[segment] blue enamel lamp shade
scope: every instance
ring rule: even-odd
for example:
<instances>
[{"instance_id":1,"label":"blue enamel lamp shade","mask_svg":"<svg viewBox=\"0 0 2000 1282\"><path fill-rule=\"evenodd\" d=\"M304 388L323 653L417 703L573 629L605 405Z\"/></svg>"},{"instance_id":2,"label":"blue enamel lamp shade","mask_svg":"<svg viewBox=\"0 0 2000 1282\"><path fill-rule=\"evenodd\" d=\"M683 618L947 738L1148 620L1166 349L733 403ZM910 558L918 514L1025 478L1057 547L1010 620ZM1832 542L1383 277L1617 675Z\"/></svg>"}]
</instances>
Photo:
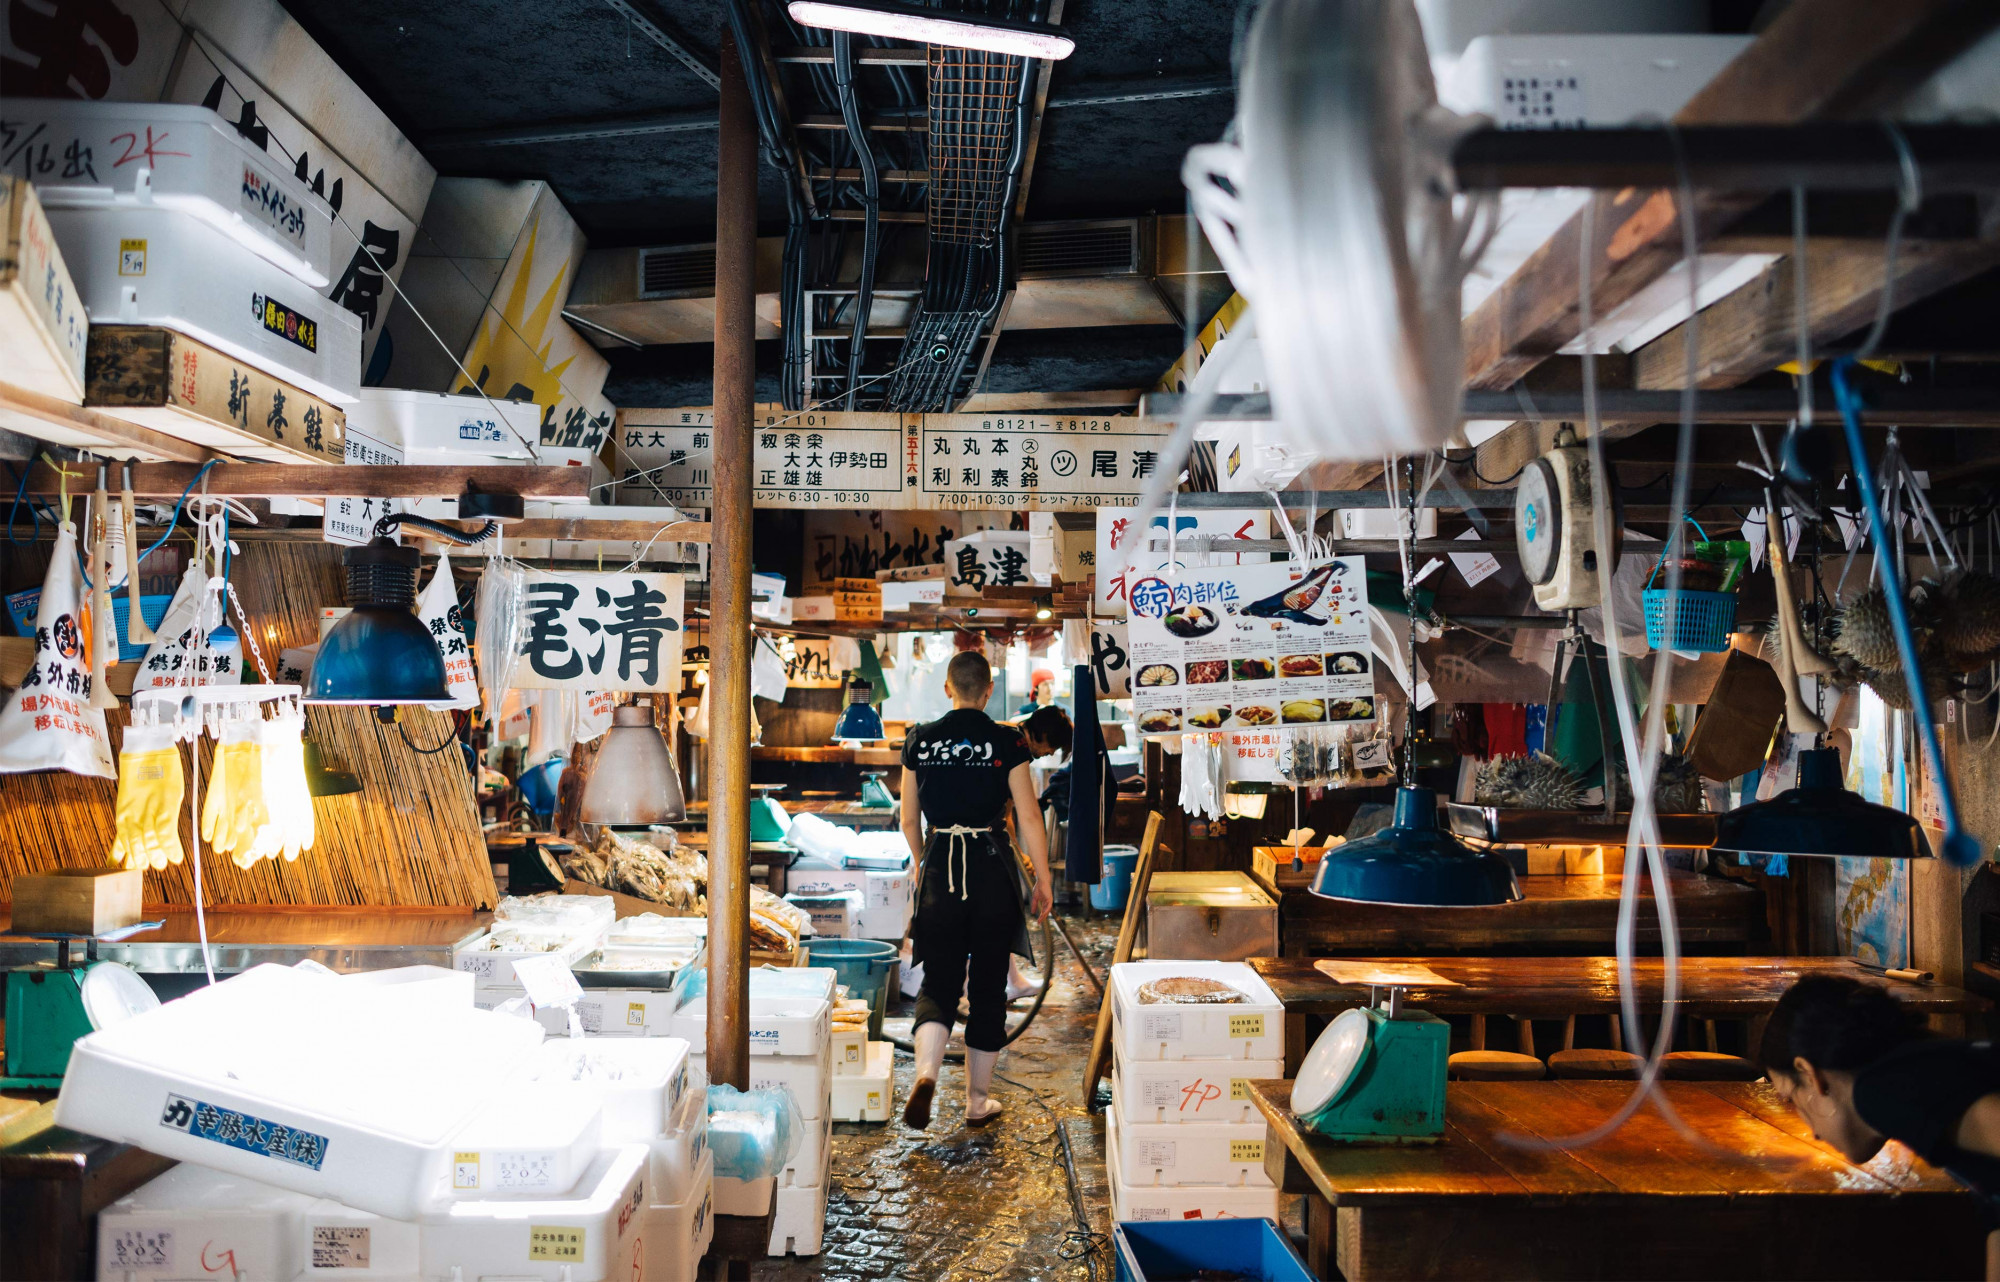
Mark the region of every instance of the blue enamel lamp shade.
<instances>
[{"instance_id":1,"label":"blue enamel lamp shade","mask_svg":"<svg viewBox=\"0 0 2000 1282\"><path fill-rule=\"evenodd\" d=\"M1744 853L1816 857L1854 857L1904 859L1933 857L1933 852L1919 822L1905 812L1869 802L1843 786L1838 749L1822 748L1800 753L1798 785L1766 801L1750 804L1717 816L1714 849Z\"/></svg>"},{"instance_id":2,"label":"blue enamel lamp shade","mask_svg":"<svg viewBox=\"0 0 2000 1282\"><path fill-rule=\"evenodd\" d=\"M1440 826L1435 791L1407 785L1397 790L1393 824L1373 834L1328 849L1321 859L1310 891L1320 897L1392 905L1427 907L1477 907L1511 903L1523 897L1511 866L1497 853L1472 849Z\"/></svg>"},{"instance_id":3,"label":"blue enamel lamp shade","mask_svg":"<svg viewBox=\"0 0 2000 1282\"><path fill-rule=\"evenodd\" d=\"M442 702L450 698L443 655L431 633L413 611L419 554L414 547L400 547L384 537L350 550L344 555L351 612L339 621L320 644L303 693L306 703L374 706Z\"/></svg>"},{"instance_id":4,"label":"blue enamel lamp shade","mask_svg":"<svg viewBox=\"0 0 2000 1282\"><path fill-rule=\"evenodd\" d=\"M879 712L872 704L872 683L856 678L845 687L847 702L832 734L833 741L858 740L880 740L886 737L885 727Z\"/></svg>"}]
</instances>

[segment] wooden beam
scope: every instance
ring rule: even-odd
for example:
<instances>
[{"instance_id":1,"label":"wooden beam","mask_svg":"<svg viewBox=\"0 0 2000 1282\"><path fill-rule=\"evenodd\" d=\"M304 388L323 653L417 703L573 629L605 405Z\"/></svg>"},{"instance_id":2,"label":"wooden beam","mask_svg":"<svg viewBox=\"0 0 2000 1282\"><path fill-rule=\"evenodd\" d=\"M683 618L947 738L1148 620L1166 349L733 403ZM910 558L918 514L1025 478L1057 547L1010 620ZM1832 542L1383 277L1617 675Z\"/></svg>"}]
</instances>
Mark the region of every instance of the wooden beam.
<instances>
[{"instance_id":1,"label":"wooden beam","mask_svg":"<svg viewBox=\"0 0 2000 1282\"><path fill-rule=\"evenodd\" d=\"M1794 357L1797 326L1795 261L1789 256L1771 265L1753 281L1699 313L1697 337L1697 387L1731 388ZM1814 344L1824 344L1873 323L1884 287L1884 254L1881 242L1837 240L1808 243L1806 255L1807 327ZM1894 267L1892 304L1899 306L1918 301L2000 263L2000 241L1905 241L1899 246ZM1639 389L1676 389L1686 380L1686 322L1633 352L1633 381Z\"/></svg>"},{"instance_id":2,"label":"wooden beam","mask_svg":"<svg viewBox=\"0 0 2000 1282\"><path fill-rule=\"evenodd\" d=\"M78 406L32 390L0 383L0 422L39 439L51 439L56 444L124 457L136 456L200 464L223 456L209 449L124 420L98 410ZM57 430L44 436L36 432L37 423Z\"/></svg>"},{"instance_id":3,"label":"wooden beam","mask_svg":"<svg viewBox=\"0 0 2000 1282\"><path fill-rule=\"evenodd\" d=\"M330 494L382 498L456 497L472 484L485 493L540 500L588 498L590 470L573 467L303 465L225 462L214 465L203 479L209 495L319 498ZM191 464L142 464L132 470L136 497L178 499L200 469ZM60 493L60 477L45 464L38 464L27 478L27 494L48 495ZM83 465L71 465L68 490L75 495L95 480L78 478Z\"/></svg>"},{"instance_id":4,"label":"wooden beam","mask_svg":"<svg viewBox=\"0 0 2000 1282\"><path fill-rule=\"evenodd\" d=\"M1986 0L1916 0L1885 6L1878 0L1794 0L1761 35L1675 115L1678 124L1790 124L1813 119L1860 118L1902 97L2000 21L2000 8ZM1630 190L1594 196L1590 205L1570 219L1464 322L1466 385L1478 388L1506 388L1578 334L1579 258L1586 236L1592 251L1593 306L1599 316L1607 314L1658 278L1681 258L1684 222L1692 221L1698 240L1707 241L1754 206L1760 197L1735 193L1696 193L1691 208L1682 210L1677 192Z\"/></svg>"},{"instance_id":5,"label":"wooden beam","mask_svg":"<svg viewBox=\"0 0 2000 1282\"><path fill-rule=\"evenodd\" d=\"M711 525L705 521L661 522L627 519L603 520L579 519L530 519L508 524L503 531L504 537L512 539L538 539L673 543L710 543ZM476 531L481 523L474 521L454 522L469 533ZM405 537L426 537L422 528L404 527Z\"/></svg>"},{"instance_id":6,"label":"wooden beam","mask_svg":"<svg viewBox=\"0 0 2000 1282\"><path fill-rule=\"evenodd\" d=\"M1138 405L1142 393L1138 388L1121 390L1012 393L982 393L968 397L956 411L963 414L1032 412L1058 410L1132 408Z\"/></svg>"}]
</instances>

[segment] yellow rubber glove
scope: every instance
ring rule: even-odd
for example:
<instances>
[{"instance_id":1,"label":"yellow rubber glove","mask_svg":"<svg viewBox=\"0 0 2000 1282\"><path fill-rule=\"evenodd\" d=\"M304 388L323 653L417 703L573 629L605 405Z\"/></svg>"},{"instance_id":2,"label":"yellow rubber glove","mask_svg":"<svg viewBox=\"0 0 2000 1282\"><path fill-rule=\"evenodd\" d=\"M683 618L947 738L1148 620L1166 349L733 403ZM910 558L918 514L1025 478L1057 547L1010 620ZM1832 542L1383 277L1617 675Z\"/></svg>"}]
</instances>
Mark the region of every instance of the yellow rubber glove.
<instances>
[{"instance_id":1,"label":"yellow rubber glove","mask_svg":"<svg viewBox=\"0 0 2000 1282\"><path fill-rule=\"evenodd\" d=\"M122 748L116 806L116 834L110 860L129 869L161 868L184 859L178 830L179 812L186 792L180 754L169 727L131 727L126 732Z\"/></svg>"},{"instance_id":2,"label":"yellow rubber glove","mask_svg":"<svg viewBox=\"0 0 2000 1282\"><path fill-rule=\"evenodd\" d=\"M263 794L261 746L258 741L260 721L247 720L225 724L215 753L213 775L202 813L202 837L215 852L227 854L250 850L258 828L267 821L268 814Z\"/></svg>"},{"instance_id":3,"label":"yellow rubber glove","mask_svg":"<svg viewBox=\"0 0 2000 1282\"><path fill-rule=\"evenodd\" d=\"M311 797L305 779L303 753L303 717L283 715L262 725L259 731L263 787L267 816L247 851L239 850L235 856L241 866L248 867L259 859L283 857L294 862L302 850L311 849L315 834Z\"/></svg>"}]
</instances>

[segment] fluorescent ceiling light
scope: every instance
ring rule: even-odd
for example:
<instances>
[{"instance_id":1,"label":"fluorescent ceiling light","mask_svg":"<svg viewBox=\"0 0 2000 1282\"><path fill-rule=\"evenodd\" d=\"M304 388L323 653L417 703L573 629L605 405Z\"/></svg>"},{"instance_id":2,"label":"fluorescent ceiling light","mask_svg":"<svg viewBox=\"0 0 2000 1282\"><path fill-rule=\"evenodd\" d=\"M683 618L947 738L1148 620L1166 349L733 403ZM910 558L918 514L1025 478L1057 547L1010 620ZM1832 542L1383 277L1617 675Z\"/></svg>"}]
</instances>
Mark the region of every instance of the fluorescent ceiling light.
<instances>
[{"instance_id":1,"label":"fluorescent ceiling light","mask_svg":"<svg viewBox=\"0 0 2000 1282\"><path fill-rule=\"evenodd\" d=\"M996 53L1054 60L1064 59L1074 51L1074 42L1057 26L932 8L886 0L791 0L787 8L792 20L806 26L902 39L912 42L981 50Z\"/></svg>"}]
</instances>

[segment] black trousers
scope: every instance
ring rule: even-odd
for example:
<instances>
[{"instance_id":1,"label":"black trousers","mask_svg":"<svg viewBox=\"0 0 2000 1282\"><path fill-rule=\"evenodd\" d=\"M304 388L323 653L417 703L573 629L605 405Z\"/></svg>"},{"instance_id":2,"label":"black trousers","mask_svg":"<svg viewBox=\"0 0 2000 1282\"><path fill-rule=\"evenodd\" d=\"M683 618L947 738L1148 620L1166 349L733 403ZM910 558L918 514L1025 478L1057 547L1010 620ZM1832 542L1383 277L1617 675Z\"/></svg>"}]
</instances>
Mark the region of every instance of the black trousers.
<instances>
[{"instance_id":1,"label":"black trousers","mask_svg":"<svg viewBox=\"0 0 2000 1282\"><path fill-rule=\"evenodd\" d=\"M924 975L912 1026L935 1022L951 1030L963 990L969 1010L964 1029L964 1045L973 1050L999 1051L1005 1039L1007 963L1022 921L1017 882L1004 861L1015 857L1000 838L975 836L958 843L941 833L928 843L913 933L914 954L923 963ZM963 864L950 850L955 843L964 851Z\"/></svg>"}]
</instances>

